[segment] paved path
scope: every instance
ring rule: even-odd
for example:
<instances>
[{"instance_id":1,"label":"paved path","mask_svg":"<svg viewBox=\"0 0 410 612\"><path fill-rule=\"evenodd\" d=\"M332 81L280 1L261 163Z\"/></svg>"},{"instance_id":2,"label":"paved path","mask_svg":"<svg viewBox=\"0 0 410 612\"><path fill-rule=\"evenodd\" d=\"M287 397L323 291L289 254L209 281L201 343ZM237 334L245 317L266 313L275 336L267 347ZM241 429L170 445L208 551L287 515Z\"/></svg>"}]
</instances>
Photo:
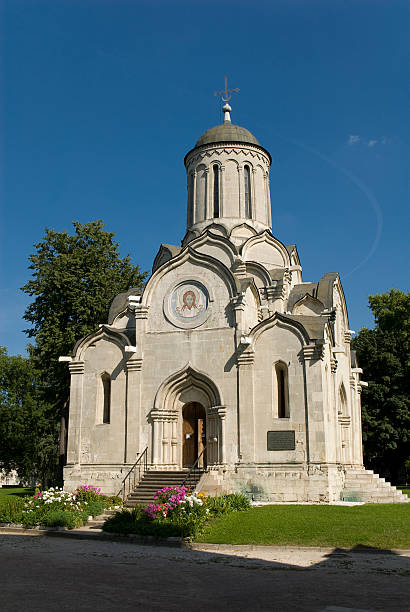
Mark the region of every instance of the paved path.
<instances>
[{"instance_id":1,"label":"paved path","mask_svg":"<svg viewBox=\"0 0 410 612\"><path fill-rule=\"evenodd\" d=\"M0 534L0 559L1 611L6 612L95 611L99 612L140 610L251 611L263 610L282 611L349 612L353 610L402 611L408 609L410 597L410 551L398 553L352 552L341 550L324 549L196 545L194 550L138 545L132 543L29 535Z\"/></svg>"}]
</instances>

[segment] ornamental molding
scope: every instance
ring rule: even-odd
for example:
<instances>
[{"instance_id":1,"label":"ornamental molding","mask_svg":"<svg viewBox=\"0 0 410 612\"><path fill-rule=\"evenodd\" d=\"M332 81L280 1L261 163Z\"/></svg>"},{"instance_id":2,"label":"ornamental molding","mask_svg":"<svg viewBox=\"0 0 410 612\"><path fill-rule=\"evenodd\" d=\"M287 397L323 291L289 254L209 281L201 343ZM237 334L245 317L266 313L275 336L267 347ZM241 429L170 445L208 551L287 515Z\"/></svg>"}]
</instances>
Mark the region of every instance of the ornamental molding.
<instances>
[{"instance_id":1,"label":"ornamental molding","mask_svg":"<svg viewBox=\"0 0 410 612\"><path fill-rule=\"evenodd\" d=\"M254 364L255 357L255 353L253 350L247 351L245 351L239 355L238 355L236 360L237 362L238 367L250 365Z\"/></svg>"},{"instance_id":2,"label":"ornamental molding","mask_svg":"<svg viewBox=\"0 0 410 612\"><path fill-rule=\"evenodd\" d=\"M215 154L219 156L223 154L230 155L237 155L241 154L246 157L250 157L263 163L269 167L270 165L270 161L267 155L263 155L260 149L255 148L251 145L245 144L238 146L227 147L225 146L222 147L217 144L212 145L208 145L206 150L196 152L196 153L189 157L189 166L202 161L206 158L215 157Z\"/></svg>"},{"instance_id":3,"label":"ornamental molding","mask_svg":"<svg viewBox=\"0 0 410 612\"><path fill-rule=\"evenodd\" d=\"M136 319L147 319L148 317L149 306L140 304L138 304L131 308L134 310L135 318Z\"/></svg>"},{"instance_id":4,"label":"ornamental molding","mask_svg":"<svg viewBox=\"0 0 410 612\"><path fill-rule=\"evenodd\" d=\"M152 420L157 422L176 421L178 420L178 414L179 414L177 410L167 409L152 409L150 413Z\"/></svg>"},{"instance_id":5,"label":"ornamental molding","mask_svg":"<svg viewBox=\"0 0 410 612\"><path fill-rule=\"evenodd\" d=\"M85 370L85 362L83 361L73 361L71 362L70 362L68 367L69 367L70 374L74 375L77 374L84 374Z\"/></svg>"},{"instance_id":6,"label":"ornamental molding","mask_svg":"<svg viewBox=\"0 0 410 612\"><path fill-rule=\"evenodd\" d=\"M303 347L301 351L304 361L314 361L323 360L324 356L324 344L310 344Z\"/></svg>"},{"instance_id":7,"label":"ornamental molding","mask_svg":"<svg viewBox=\"0 0 410 612\"><path fill-rule=\"evenodd\" d=\"M207 413L209 418L215 418L219 417L221 420L225 419L227 411L225 406L213 406L209 408L208 407Z\"/></svg>"},{"instance_id":8,"label":"ornamental molding","mask_svg":"<svg viewBox=\"0 0 410 612\"><path fill-rule=\"evenodd\" d=\"M141 371L143 362L143 358L133 358L126 362L126 368L127 372L136 371Z\"/></svg>"},{"instance_id":9,"label":"ornamental molding","mask_svg":"<svg viewBox=\"0 0 410 612\"><path fill-rule=\"evenodd\" d=\"M349 416L339 416L338 419L339 424L343 427L348 428L351 424L351 417Z\"/></svg>"}]
</instances>

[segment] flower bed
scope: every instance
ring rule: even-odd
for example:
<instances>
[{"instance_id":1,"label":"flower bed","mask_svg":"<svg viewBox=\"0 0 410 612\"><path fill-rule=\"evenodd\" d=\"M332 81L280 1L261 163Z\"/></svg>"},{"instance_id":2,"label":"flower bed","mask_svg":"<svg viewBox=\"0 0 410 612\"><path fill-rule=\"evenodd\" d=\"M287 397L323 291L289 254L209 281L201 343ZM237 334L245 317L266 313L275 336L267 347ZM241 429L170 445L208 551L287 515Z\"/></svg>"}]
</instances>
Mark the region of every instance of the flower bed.
<instances>
[{"instance_id":1,"label":"flower bed","mask_svg":"<svg viewBox=\"0 0 410 612\"><path fill-rule=\"evenodd\" d=\"M223 495L218 497L209 497L201 493L189 493L185 487L166 487L157 491L153 503L144 508L124 509L105 521L102 530L113 533L132 533L140 535L148 535L160 538L177 536L194 538L201 532L209 520L226 513L243 510L250 508L250 501L242 494Z\"/></svg>"},{"instance_id":2,"label":"flower bed","mask_svg":"<svg viewBox=\"0 0 410 612\"><path fill-rule=\"evenodd\" d=\"M60 526L74 528L86 524L90 518L103 513L104 509L113 507L118 510L122 504L122 500L117 497L109 497L102 494L100 489L90 485L82 485L72 494L56 486L43 491L37 489L33 496L15 500L11 499L3 502L0 508L0 523L8 523L21 524L26 527L33 527L39 525L54 527Z\"/></svg>"}]
</instances>

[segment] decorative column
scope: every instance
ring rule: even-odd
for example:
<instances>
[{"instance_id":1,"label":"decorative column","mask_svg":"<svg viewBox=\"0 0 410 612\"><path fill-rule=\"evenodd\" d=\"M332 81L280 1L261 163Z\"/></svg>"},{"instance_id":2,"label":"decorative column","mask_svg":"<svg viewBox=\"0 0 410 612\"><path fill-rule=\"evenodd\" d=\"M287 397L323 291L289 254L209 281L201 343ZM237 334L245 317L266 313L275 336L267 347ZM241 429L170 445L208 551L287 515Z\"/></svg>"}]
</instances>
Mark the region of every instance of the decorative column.
<instances>
[{"instance_id":1,"label":"decorative column","mask_svg":"<svg viewBox=\"0 0 410 612\"><path fill-rule=\"evenodd\" d=\"M204 220L212 218L213 214L213 212L211 215L211 201L210 203L211 198L210 194L211 190L209 188L209 167L208 167L203 171L205 175L204 196L204 217L200 220Z\"/></svg>"},{"instance_id":2,"label":"decorative column","mask_svg":"<svg viewBox=\"0 0 410 612\"><path fill-rule=\"evenodd\" d=\"M305 398L306 445L307 457L308 463L319 464L327 461L325 450L325 442L324 413L321 362L324 356L323 344L310 344L303 347L301 352L304 368Z\"/></svg>"},{"instance_id":3,"label":"decorative column","mask_svg":"<svg viewBox=\"0 0 410 612\"><path fill-rule=\"evenodd\" d=\"M255 430L254 407L254 351L248 348L237 356L238 396L238 413L237 417L238 437L238 453L240 461L246 463L253 463L255 459Z\"/></svg>"},{"instance_id":4,"label":"decorative column","mask_svg":"<svg viewBox=\"0 0 410 612\"><path fill-rule=\"evenodd\" d=\"M225 463L225 448L226 444L225 431L225 426L226 408L223 406L213 406L207 409L207 461L209 465L221 464Z\"/></svg>"},{"instance_id":5,"label":"decorative column","mask_svg":"<svg viewBox=\"0 0 410 612\"><path fill-rule=\"evenodd\" d=\"M341 453L342 445L341 434L341 430L338 424L339 410L338 401L338 397L336 385L336 374L338 363L335 357L330 356L330 364L331 378L332 384L331 389L333 401L332 403L335 417L336 439L336 447L335 458L337 463L341 463Z\"/></svg>"},{"instance_id":6,"label":"decorative column","mask_svg":"<svg viewBox=\"0 0 410 612\"><path fill-rule=\"evenodd\" d=\"M193 183L192 205L191 224L195 224L197 221L197 189L197 171L195 168L193 175L194 176Z\"/></svg>"},{"instance_id":7,"label":"decorative column","mask_svg":"<svg viewBox=\"0 0 410 612\"><path fill-rule=\"evenodd\" d=\"M244 218L245 216L244 190L243 169L242 167L238 165L237 170L238 170L239 196L239 209L238 213L240 218Z\"/></svg>"},{"instance_id":8,"label":"decorative column","mask_svg":"<svg viewBox=\"0 0 410 612\"><path fill-rule=\"evenodd\" d=\"M125 418L125 451L124 462L129 464L134 463L138 454L143 450L140 446L140 438L142 422L141 413L141 372L143 360L142 358L133 357L126 362L127 382L126 407Z\"/></svg>"},{"instance_id":9,"label":"decorative column","mask_svg":"<svg viewBox=\"0 0 410 612\"><path fill-rule=\"evenodd\" d=\"M251 170L251 210L250 209L251 216L250 214L251 219L256 220L263 222L262 215L260 217L257 213L257 203L256 194L255 181L256 169L252 167Z\"/></svg>"},{"instance_id":10,"label":"decorative column","mask_svg":"<svg viewBox=\"0 0 410 612\"><path fill-rule=\"evenodd\" d=\"M219 463L224 464L226 460L226 451L225 453L226 445L226 407L222 406L216 407L220 422L220 430L219 453Z\"/></svg>"},{"instance_id":11,"label":"decorative column","mask_svg":"<svg viewBox=\"0 0 410 612\"><path fill-rule=\"evenodd\" d=\"M85 367L84 361L73 361L69 363L69 369L71 376L69 411L69 429L67 455L67 464L75 464L79 465L81 462L81 439L82 417L83 393L83 386Z\"/></svg>"},{"instance_id":12,"label":"decorative column","mask_svg":"<svg viewBox=\"0 0 410 612\"><path fill-rule=\"evenodd\" d=\"M138 454L144 449L140 448L141 442L141 430L143 426L141 411L141 403L142 371L144 343L149 307L141 304L141 296L128 296L128 308L134 312L135 322L135 351L125 365L127 376L126 412L125 417L125 440L124 463L134 463Z\"/></svg>"},{"instance_id":13,"label":"decorative column","mask_svg":"<svg viewBox=\"0 0 410 612\"><path fill-rule=\"evenodd\" d=\"M164 410L154 409L150 412L153 426L153 445L152 462L154 467L159 466L177 467L178 463L177 452L177 447L178 441L176 436L177 432L178 412L175 410Z\"/></svg>"},{"instance_id":14,"label":"decorative column","mask_svg":"<svg viewBox=\"0 0 410 612\"><path fill-rule=\"evenodd\" d=\"M271 207L269 191L269 176L268 172L264 172L264 185L265 203L265 207L266 221L267 225L272 226L271 211Z\"/></svg>"},{"instance_id":15,"label":"decorative column","mask_svg":"<svg viewBox=\"0 0 410 612\"><path fill-rule=\"evenodd\" d=\"M162 418L161 411L157 410L152 410L151 414L153 429L152 452L152 461L153 465L158 465L161 463L162 445Z\"/></svg>"},{"instance_id":16,"label":"decorative column","mask_svg":"<svg viewBox=\"0 0 410 612\"><path fill-rule=\"evenodd\" d=\"M352 463L360 466L363 465L362 433L361 410L361 395L362 389L359 376L364 371L360 368L352 368L352 374L350 378L352 401L352 432L353 438L352 451L353 449Z\"/></svg>"},{"instance_id":17,"label":"decorative column","mask_svg":"<svg viewBox=\"0 0 410 612\"><path fill-rule=\"evenodd\" d=\"M224 207L225 202L224 197L225 199L225 166L221 164L220 171L220 195L219 202L220 208L219 215L220 217L224 217L225 209L225 205Z\"/></svg>"}]
</instances>

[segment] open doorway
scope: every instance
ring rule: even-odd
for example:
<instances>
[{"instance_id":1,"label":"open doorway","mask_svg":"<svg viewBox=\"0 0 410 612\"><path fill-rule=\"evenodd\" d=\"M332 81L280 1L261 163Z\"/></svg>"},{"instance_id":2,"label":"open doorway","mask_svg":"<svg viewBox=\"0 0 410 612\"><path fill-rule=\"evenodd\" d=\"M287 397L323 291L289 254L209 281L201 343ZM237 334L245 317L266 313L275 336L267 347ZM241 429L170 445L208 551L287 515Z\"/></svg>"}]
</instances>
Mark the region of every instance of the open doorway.
<instances>
[{"instance_id":1,"label":"open doorway","mask_svg":"<svg viewBox=\"0 0 410 612\"><path fill-rule=\"evenodd\" d=\"M183 420L183 424L182 433L183 437L182 446L182 458L183 468L192 467L201 454L200 461L198 467L202 468L206 468L206 451L201 455L204 450L206 443L206 412L204 407L199 402L191 402L184 405L182 412Z\"/></svg>"}]
</instances>

